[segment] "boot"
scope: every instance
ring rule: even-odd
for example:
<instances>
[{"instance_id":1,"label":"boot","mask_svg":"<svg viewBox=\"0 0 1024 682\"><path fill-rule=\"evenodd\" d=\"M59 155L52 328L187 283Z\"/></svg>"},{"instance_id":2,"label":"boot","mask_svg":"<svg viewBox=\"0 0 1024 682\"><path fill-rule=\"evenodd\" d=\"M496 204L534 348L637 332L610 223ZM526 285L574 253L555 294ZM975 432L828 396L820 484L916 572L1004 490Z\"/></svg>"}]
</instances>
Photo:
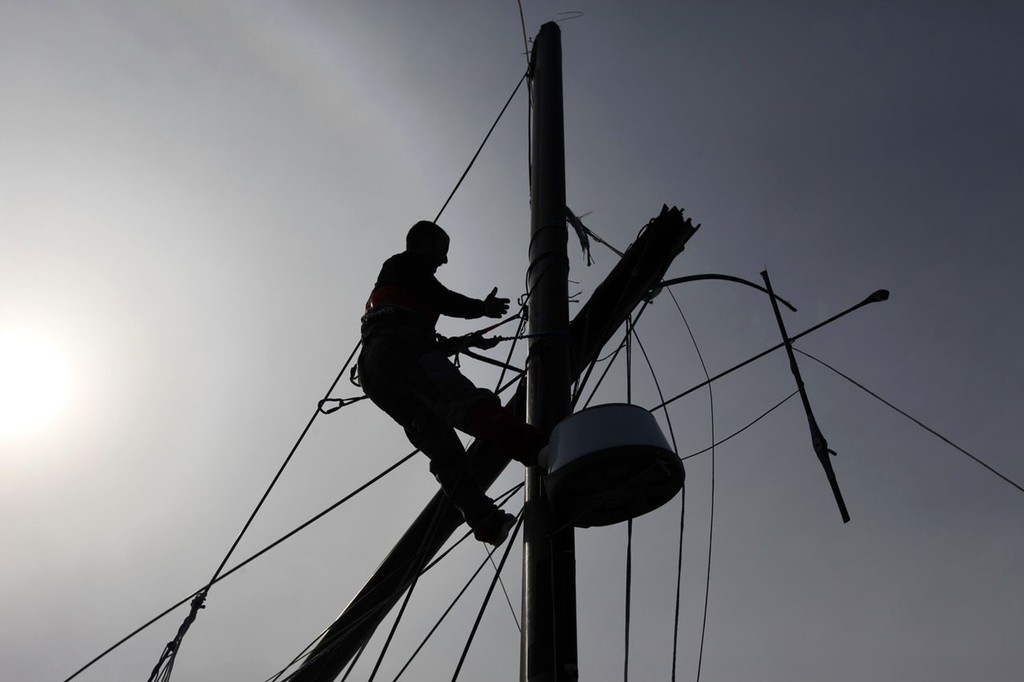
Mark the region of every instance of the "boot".
<instances>
[{"instance_id":1,"label":"boot","mask_svg":"<svg viewBox=\"0 0 1024 682\"><path fill-rule=\"evenodd\" d=\"M516 522L516 517L504 511L496 510L496 512L487 516L473 528L474 537L478 540L496 547L504 543Z\"/></svg>"}]
</instances>

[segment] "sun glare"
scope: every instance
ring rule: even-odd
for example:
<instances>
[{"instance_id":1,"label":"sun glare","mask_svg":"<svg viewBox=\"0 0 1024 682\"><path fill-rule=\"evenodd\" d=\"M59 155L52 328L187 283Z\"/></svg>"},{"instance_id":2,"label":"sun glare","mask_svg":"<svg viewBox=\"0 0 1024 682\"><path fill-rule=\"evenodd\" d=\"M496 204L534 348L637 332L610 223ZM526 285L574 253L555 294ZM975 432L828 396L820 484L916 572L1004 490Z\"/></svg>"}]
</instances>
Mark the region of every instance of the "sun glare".
<instances>
[{"instance_id":1,"label":"sun glare","mask_svg":"<svg viewBox=\"0 0 1024 682\"><path fill-rule=\"evenodd\" d=\"M43 336L26 332L0 332L0 438L17 438L36 434L51 425L66 405L69 392L69 369L66 357L55 344Z\"/></svg>"}]
</instances>

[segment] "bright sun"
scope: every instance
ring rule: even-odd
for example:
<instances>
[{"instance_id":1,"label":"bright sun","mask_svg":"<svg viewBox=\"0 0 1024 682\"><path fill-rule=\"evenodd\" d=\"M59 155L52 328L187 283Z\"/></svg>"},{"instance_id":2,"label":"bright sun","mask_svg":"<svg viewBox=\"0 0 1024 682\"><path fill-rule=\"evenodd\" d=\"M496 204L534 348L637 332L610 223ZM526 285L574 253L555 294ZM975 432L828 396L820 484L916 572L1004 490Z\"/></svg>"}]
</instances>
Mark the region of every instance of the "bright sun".
<instances>
[{"instance_id":1,"label":"bright sun","mask_svg":"<svg viewBox=\"0 0 1024 682\"><path fill-rule=\"evenodd\" d=\"M70 379L67 359L57 346L43 336L28 332L14 332L0 331L0 438L22 437L36 433L50 425L63 409L68 401Z\"/></svg>"}]
</instances>

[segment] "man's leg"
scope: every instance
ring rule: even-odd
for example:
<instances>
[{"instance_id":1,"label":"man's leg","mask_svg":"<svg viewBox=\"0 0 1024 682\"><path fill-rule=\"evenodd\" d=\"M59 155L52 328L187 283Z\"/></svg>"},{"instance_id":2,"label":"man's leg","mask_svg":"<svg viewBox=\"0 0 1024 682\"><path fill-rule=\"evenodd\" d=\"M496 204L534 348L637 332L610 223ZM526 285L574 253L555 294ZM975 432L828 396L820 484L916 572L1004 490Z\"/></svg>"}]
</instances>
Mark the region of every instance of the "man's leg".
<instances>
[{"instance_id":1,"label":"man's leg","mask_svg":"<svg viewBox=\"0 0 1024 682\"><path fill-rule=\"evenodd\" d=\"M486 441L507 456L529 466L535 463L537 454L546 441L541 432L503 406L497 396L488 390L477 387L464 376L449 359L439 352L431 352L420 357L410 376L410 388L444 421L467 434Z\"/></svg>"},{"instance_id":2,"label":"man's leg","mask_svg":"<svg viewBox=\"0 0 1024 682\"><path fill-rule=\"evenodd\" d=\"M405 431L411 442L423 451L430 460L430 469L446 495L461 512L468 525L472 528L477 539L493 544L503 543L514 518L499 510L491 499L482 491L470 472L465 451L454 429L425 408Z\"/></svg>"}]
</instances>

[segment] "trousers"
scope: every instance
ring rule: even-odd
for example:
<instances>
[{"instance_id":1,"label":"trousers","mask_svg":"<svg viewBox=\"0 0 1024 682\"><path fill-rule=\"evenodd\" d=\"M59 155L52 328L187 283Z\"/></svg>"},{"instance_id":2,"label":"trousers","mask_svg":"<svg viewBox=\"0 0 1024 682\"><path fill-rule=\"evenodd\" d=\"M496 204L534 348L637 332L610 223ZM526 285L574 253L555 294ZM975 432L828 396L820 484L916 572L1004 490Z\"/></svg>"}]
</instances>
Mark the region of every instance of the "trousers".
<instances>
[{"instance_id":1,"label":"trousers","mask_svg":"<svg viewBox=\"0 0 1024 682\"><path fill-rule=\"evenodd\" d=\"M467 425L480 408L501 409L497 396L490 391L477 387L463 375L453 363L430 343L424 343L381 331L364 339L358 363L360 382L367 396L402 427L411 443L429 458L430 470L445 494L459 509L470 526L474 527L497 508L472 476L466 451L456 432L456 428L471 434L473 430Z\"/></svg>"}]
</instances>

